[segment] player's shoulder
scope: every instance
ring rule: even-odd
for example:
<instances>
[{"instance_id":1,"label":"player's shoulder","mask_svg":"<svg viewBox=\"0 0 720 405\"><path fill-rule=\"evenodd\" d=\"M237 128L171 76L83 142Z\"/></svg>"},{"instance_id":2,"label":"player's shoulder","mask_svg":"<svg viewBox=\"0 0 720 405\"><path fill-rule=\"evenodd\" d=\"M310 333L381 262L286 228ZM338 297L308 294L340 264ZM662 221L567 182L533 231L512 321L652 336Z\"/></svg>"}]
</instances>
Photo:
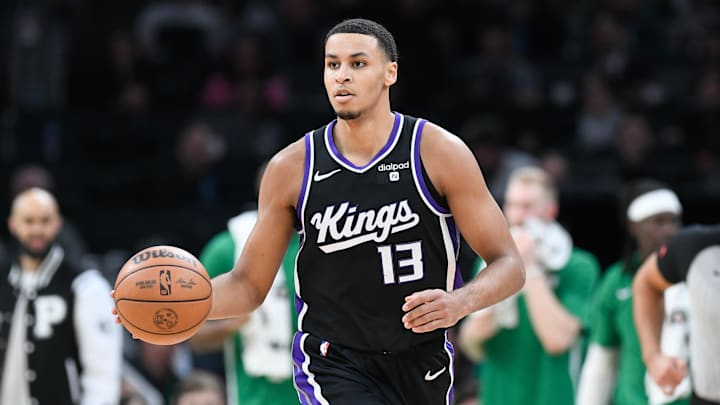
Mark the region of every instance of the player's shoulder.
<instances>
[{"instance_id":1,"label":"player's shoulder","mask_svg":"<svg viewBox=\"0 0 720 405\"><path fill-rule=\"evenodd\" d=\"M266 170L290 170L294 169L298 166L304 166L306 149L304 137L296 140L277 152L270 160Z\"/></svg>"},{"instance_id":2,"label":"player's shoulder","mask_svg":"<svg viewBox=\"0 0 720 405\"><path fill-rule=\"evenodd\" d=\"M426 120L422 130L422 143L430 143L434 147L456 148L461 147L465 147L465 143L460 137L436 123Z\"/></svg>"},{"instance_id":3,"label":"player's shoulder","mask_svg":"<svg viewBox=\"0 0 720 405\"><path fill-rule=\"evenodd\" d=\"M300 191L304 172L306 151L304 141L302 138L293 142L276 153L268 162L261 183L261 190L264 188L270 188L273 194L296 193Z\"/></svg>"},{"instance_id":4,"label":"player's shoulder","mask_svg":"<svg viewBox=\"0 0 720 405\"><path fill-rule=\"evenodd\" d=\"M454 178L453 168L461 172L467 169L468 164L476 165L475 158L470 149L460 137L439 125L429 121L423 126L422 133L420 152L423 163L432 171L435 165L439 171L451 173Z\"/></svg>"}]
</instances>

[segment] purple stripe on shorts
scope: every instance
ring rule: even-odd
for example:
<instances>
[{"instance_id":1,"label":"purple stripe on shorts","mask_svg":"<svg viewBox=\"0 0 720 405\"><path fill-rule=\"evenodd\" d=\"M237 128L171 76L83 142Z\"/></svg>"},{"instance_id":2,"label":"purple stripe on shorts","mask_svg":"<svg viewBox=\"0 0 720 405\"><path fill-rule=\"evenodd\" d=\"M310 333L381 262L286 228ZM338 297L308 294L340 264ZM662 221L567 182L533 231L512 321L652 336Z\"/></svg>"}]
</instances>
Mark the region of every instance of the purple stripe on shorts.
<instances>
[{"instance_id":1,"label":"purple stripe on shorts","mask_svg":"<svg viewBox=\"0 0 720 405\"><path fill-rule=\"evenodd\" d=\"M312 398L313 389L308 380L308 376L302 368L302 366L305 361L305 354L302 350L302 338L304 334L298 331L293 339L293 349L292 353L293 357L293 365L295 385L295 389L298 390L298 396L303 404L309 404L308 398Z\"/></svg>"},{"instance_id":2,"label":"purple stripe on shorts","mask_svg":"<svg viewBox=\"0 0 720 405\"><path fill-rule=\"evenodd\" d=\"M294 379L295 387L298 392L299 399L303 405L311 405L320 404L313 398L313 388L308 381L309 377L302 368L302 366L306 359L306 355L303 353L301 345L304 333L298 331L293 338L292 353L294 373Z\"/></svg>"},{"instance_id":3,"label":"purple stripe on shorts","mask_svg":"<svg viewBox=\"0 0 720 405\"><path fill-rule=\"evenodd\" d=\"M452 404L454 397L454 386L455 376L454 363L452 360L455 358L454 353L454 348L450 342L447 338L447 331L446 333L446 339L445 343L446 347L449 352L451 357L451 366L449 370L451 376L451 380L453 383L450 388L448 402L448 404Z\"/></svg>"},{"instance_id":4,"label":"purple stripe on shorts","mask_svg":"<svg viewBox=\"0 0 720 405\"><path fill-rule=\"evenodd\" d=\"M401 116L398 112L393 112L395 117L393 127L389 139L382 149L364 166L357 166L342 155L337 149L332 135L334 127L337 121L335 120L330 123L326 134L327 140L331 150L330 151L332 154L346 165L357 170L363 170L368 167L374 165L385 152L395 143L395 139L399 136L398 130Z\"/></svg>"},{"instance_id":5,"label":"purple stripe on shorts","mask_svg":"<svg viewBox=\"0 0 720 405\"><path fill-rule=\"evenodd\" d=\"M414 157L413 155L415 174L423 194L435 210L443 214L448 214L451 212L446 208L442 207L433 197L429 191L423 175L420 156L420 148L423 128L427 121L423 120L419 120L417 127L417 133L414 142Z\"/></svg>"},{"instance_id":6,"label":"purple stripe on shorts","mask_svg":"<svg viewBox=\"0 0 720 405\"><path fill-rule=\"evenodd\" d=\"M296 314L299 316L302 310L305 306L305 304L303 300L296 294L295 297L295 302Z\"/></svg>"}]
</instances>

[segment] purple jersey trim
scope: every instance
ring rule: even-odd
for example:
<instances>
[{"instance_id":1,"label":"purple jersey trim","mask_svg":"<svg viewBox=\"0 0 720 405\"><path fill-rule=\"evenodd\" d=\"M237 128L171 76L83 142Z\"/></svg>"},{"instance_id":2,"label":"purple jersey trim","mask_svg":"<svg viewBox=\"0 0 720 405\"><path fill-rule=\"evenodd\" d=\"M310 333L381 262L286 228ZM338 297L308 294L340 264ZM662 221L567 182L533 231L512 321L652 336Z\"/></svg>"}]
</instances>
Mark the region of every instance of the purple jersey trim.
<instances>
[{"instance_id":1,"label":"purple jersey trim","mask_svg":"<svg viewBox=\"0 0 720 405\"><path fill-rule=\"evenodd\" d=\"M412 158L414 162L414 167L415 175L418 181L418 185L427 202L431 205L433 209L442 214L448 215L451 212L446 208L440 205L433 197L427 188L427 184L422 172L420 146L422 135L422 131L427 121L420 119L417 124L414 142L414 152Z\"/></svg>"},{"instance_id":2,"label":"purple jersey trim","mask_svg":"<svg viewBox=\"0 0 720 405\"><path fill-rule=\"evenodd\" d=\"M305 147L305 156L303 180L296 207L296 214L298 217L298 225L297 229L298 231L302 230L303 224L303 211L307 189L310 179L312 168L312 157L313 153L312 146L312 132L307 132L304 137Z\"/></svg>"},{"instance_id":3,"label":"purple jersey trim","mask_svg":"<svg viewBox=\"0 0 720 405\"><path fill-rule=\"evenodd\" d=\"M460 242L459 235L456 224L453 217L449 217L445 219L445 220L449 230L455 254L456 265L455 268L455 274L453 286L453 289L457 289L463 286L464 282L457 259L459 255Z\"/></svg>"},{"instance_id":4,"label":"purple jersey trim","mask_svg":"<svg viewBox=\"0 0 720 405\"><path fill-rule=\"evenodd\" d=\"M333 129L337 121L338 120L334 120L329 124L325 135L330 154L337 160L341 162L345 166L354 171L363 172L383 158L395 143L396 139L399 135L399 129L401 120L401 116L398 112L393 112L395 117L393 127L390 136L388 140L381 150L364 166L358 166L347 159L339 152L334 142L333 133Z\"/></svg>"}]
</instances>

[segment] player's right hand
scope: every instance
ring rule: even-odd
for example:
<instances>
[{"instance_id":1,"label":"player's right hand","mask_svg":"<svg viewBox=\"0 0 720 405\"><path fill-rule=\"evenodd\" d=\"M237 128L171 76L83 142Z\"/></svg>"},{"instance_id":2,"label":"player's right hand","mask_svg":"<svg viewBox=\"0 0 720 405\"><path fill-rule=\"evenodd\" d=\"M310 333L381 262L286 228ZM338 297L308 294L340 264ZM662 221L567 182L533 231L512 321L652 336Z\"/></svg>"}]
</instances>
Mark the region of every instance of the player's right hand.
<instances>
[{"instance_id":1,"label":"player's right hand","mask_svg":"<svg viewBox=\"0 0 720 405\"><path fill-rule=\"evenodd\" d=\"M120 324L122 324L122 321L118 315L118 313L116 308L113 304L113 307L111 311L112 313L115 317L115 323ZM110 295L113 301L114 304L115 300L115 289L111 290ZM132 335L133 340L138 338L134 335Z\"/></svg>"},{"instance_id":2,"label":"player's right hand","mask_svg":"<svg viewBox=\"0 0 720 405\"><path fill-rule=\"evenodd\" d=\"M685 361L679 358L665 355L659 353L653 356L647 365L648 371L653 379L666 395L672 395L676 387L680 384L687 374L687 366Z\"/></svg>"}]
</instances>

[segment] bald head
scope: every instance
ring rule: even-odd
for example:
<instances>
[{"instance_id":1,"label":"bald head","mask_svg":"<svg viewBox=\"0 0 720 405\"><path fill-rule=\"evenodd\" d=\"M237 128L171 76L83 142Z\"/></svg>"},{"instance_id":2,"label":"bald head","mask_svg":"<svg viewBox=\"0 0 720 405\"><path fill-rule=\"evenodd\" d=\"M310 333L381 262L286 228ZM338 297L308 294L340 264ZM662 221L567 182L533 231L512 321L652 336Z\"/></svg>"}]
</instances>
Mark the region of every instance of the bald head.
<instances>
[{"instance_id":1,"label":"bald head","mask_svg":"<svg viewBox=\"0 0 720 405\"><path fill-rule=\"evenodd\" d=\"M51 193L39 188L31 188L17 195L12 203L8 226L10 232L20 244L22 254L26 254L36 258L41 258L45 256L55 239L62 225L62 221L56 199Z\"/></svg>"},{"instance_id":2,"label":"bald head","mask_svg":"<svg viewBox=\"0 0 720 405\"><path fill-rule=\"evenodd\" d=\"M11 217L18 209L23 210L28 209L33 211L38 210L46 210L53 211L59 215L59 211L57 202L54 196L44 189L33 187L20 193L14 198L11 209Z\"/></svg>"}]
</instances>

